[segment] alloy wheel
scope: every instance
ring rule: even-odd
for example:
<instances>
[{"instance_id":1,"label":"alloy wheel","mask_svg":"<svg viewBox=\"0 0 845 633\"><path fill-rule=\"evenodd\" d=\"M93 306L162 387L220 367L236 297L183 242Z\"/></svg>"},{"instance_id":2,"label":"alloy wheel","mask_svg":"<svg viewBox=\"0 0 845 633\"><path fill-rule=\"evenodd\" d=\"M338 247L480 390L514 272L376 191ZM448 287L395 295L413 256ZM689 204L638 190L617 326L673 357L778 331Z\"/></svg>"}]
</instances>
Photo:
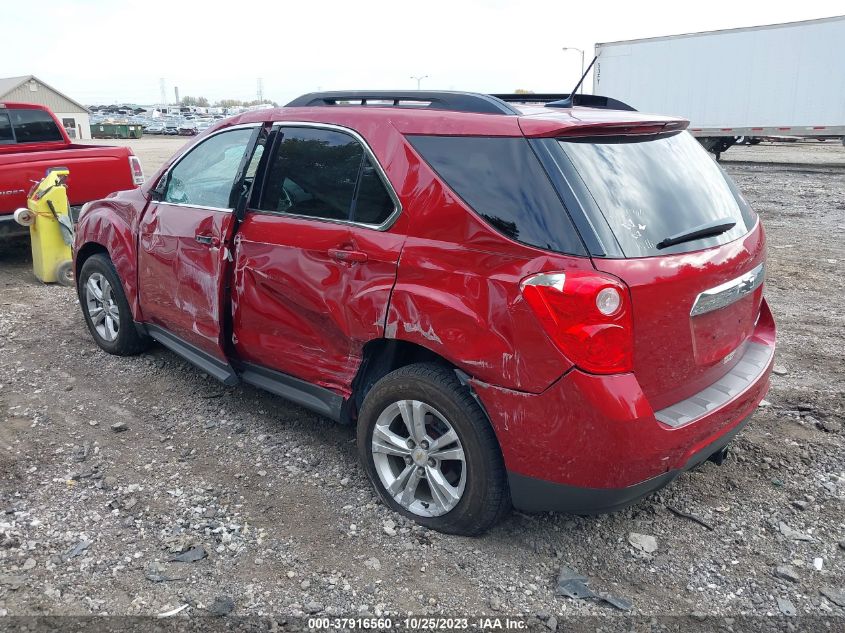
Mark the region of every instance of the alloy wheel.
<instances>
[{"instance_id":1,"label":"alloy wheel","mask_svg":"<svg viewBox=\"0 0 845 633\"><path fill-rule=\"evenodd\" d=\"M444 515L454 508L462 497L466 483L466 456L459 438L452 425L441 413L426 403L416 400L400 400L388 406L377 419L372 435L371 451L376 472L387 493L402 507L418 516L433 517Z\"/></svg>"},{"instance_id":2,"label":"alloy wheel","mask_svg":"<svg viewBox=\"0 0 845 633\"><path fill-rule=\"evenodd\" d=\"M85 285L85 297L87 311L96 332L104 341L111 342L117 339L120 323L120 315L119 308L114 296L113 288L105 276L95 271L89 277Z\"/></svg>"}]
</instances>

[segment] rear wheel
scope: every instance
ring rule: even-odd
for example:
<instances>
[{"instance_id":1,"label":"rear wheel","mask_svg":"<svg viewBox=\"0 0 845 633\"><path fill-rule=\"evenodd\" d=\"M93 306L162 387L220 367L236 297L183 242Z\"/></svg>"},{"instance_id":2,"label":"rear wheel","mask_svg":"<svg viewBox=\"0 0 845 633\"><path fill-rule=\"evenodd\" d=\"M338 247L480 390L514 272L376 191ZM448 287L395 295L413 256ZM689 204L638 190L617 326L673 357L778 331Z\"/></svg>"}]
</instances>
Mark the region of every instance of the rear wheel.
<instances>
[{"instance_id":1,"label":"rear wheel","mask_svg":"<svg viewBox=\"0 0 845 633\"><path fill-rule=\"evenodd\" d=\"M120 279L110 259L105 254L94 254L85 261L80 272L78 285L80 301L87 325L96 343L106 352L117 355L133 355L141 352L148 346L149 340L137 332Z\"/></svg>"},{"instance_id":2,"label":"rear wheel","mask_svg":"<svg viewBox=\"0 0 845 633\"><path fill-rule=\"evenodd\" d=\"M479 534L495 524L509 509L510 501L502 456L493 431L485 415L466 388L460 383L451 369L434 364L415 364L398 369L380 380L367 395L360 412L357 432L359 456L374 486L389 507L423 525L443 532L466 535Z\"/></svg>"}]
</instances>

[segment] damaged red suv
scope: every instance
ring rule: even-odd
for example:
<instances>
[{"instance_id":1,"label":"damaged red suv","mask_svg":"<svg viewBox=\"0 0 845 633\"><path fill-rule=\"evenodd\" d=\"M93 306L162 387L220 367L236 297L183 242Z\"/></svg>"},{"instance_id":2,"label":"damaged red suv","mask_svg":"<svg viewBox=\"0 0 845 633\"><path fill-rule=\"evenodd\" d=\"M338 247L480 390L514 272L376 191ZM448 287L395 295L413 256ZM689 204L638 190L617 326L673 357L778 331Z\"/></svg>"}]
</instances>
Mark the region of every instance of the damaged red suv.
<instances>
[{"instance_id":1,"label":"damaged red suv","mask_svg":"<svg viewBox=\"0 0 845 633\"><path fill-rule=\"evenodd\" d=\"M356 424L361 462L387 506L433 529L471 535L490 527L510 508L590 513L614 510L630 504L708 458L718 461L767 391L775 344L775 325L763 295L765 240L762 225L734 185L676 118L640 114L610 98L531 95L532 105L513 96L423 91L312 93L283 108L251 112L222 121L192 142L143 187L85 205L76 233L75 262L80 302L90 331L100 347L112 354L138 354L153 338L226 384L251 383L340 422Z\"/></svg>"}]
</instances>

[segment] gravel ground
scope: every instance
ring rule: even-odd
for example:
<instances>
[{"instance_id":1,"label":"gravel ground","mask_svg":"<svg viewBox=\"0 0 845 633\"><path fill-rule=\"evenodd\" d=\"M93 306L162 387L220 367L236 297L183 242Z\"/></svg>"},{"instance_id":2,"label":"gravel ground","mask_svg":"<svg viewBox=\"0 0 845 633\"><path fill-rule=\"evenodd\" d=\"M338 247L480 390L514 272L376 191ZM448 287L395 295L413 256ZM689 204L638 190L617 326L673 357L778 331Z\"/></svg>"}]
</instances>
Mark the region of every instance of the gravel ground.
<instances>
[{"instance_id":1,"label":"gravel ground","mask_svg":"<svg viewBox=\"0 0 845 633\"><path fill-rule=\"evenodd\" d=\"M565 615L619 615L608 603L555 596L555 580L564 564L590 578L591 589L631 601L634 615L845 615L845 438L844 288L845 170L834 167L797 168L766 162L767 146L736 149L748 153L740 164L725 163L765 222L771 250L767 294L781 331L776 373L770 394L721 467L709 462L628 510L597 517L515 514L478 539L446 536L417 527L380 505L356 460L353 432L249 386L225 388L159 346L136 358L114 358L98 350L85 328L73 290L39 284L32 275L26 247L0 248L0 614L159 614L187 605L181 614L454 614L527 614L553 629ZM791 144L789 164L841 162L845 147ZM133 143L150 175L158 165L142 149L167 156L182 139L145 139Z\"/></svg>"}]
</instances>

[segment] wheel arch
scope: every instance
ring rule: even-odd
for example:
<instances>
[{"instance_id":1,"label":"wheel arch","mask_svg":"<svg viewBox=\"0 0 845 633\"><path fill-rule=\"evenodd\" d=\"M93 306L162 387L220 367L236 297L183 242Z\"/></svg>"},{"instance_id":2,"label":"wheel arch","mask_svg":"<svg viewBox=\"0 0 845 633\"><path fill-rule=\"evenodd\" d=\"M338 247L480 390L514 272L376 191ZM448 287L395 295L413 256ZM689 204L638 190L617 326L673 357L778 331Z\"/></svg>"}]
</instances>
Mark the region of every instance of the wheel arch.
<instances>
[{"instance_id":1,"label":"wheel arch","mask_svg":"<svg viewBox=\"0 0 845 633\"><path fill-rule=\"evenodd\" d=\"M74 249L74 272L78 280L85 261L95 254L102 253L109 257L123 286L123 290L134 319L138 322L140 315L140 308L138 302L138 288L136 271L137 263L137 248L129 211L126 204L118 204L118 200L106 199L95 203L82 214L77 225Z\"/></svg>"},{"instance_id":2,"label":"wheel arch","mask_svg":"<svg viewBox=\"0 0 845 633\"><path fill-rule=\"evenodd\" d=\"M370 341L364 345L362 352L362 359L352 383L352 393L349 399L351 408L352 420L356 416L367 394L376 382L391 372L402 367L419 362L431 362L457 369L457 367L447 359L428 348L412 342L393 338L378 338Z\"/></svg>"},{"instance_id":3,"label":"wheel arch","mask_svg":"<svg viewBox=\"0 0 845 633\"><path fill-rule=\"evenodd\" d=\"M427 347L410 341L392 338L380 338L368 342L363 349L362 360L352 384L352 393L349 399L345 401L341 417L343 422L354 423L367 394L379 380L396 369L416 363L434 363L451 369L462 384L470 393L483 413L498 439L495 428L485 407L470 383L471 377L453 362Z\"/></svg>"},{"instance_id":4,"label":"wheel arch","mask_svg":"<svg viewBox=\"0 0 845 633\"><path fill-rule=\"evenodd\" d=\"M77 278L86 260L95 254L100 253L107 255L109 255L108 249L103 245L98 242L91 241L85 243L76 251L75 258L74 272Z\"/></svg>"}]
</instances>

